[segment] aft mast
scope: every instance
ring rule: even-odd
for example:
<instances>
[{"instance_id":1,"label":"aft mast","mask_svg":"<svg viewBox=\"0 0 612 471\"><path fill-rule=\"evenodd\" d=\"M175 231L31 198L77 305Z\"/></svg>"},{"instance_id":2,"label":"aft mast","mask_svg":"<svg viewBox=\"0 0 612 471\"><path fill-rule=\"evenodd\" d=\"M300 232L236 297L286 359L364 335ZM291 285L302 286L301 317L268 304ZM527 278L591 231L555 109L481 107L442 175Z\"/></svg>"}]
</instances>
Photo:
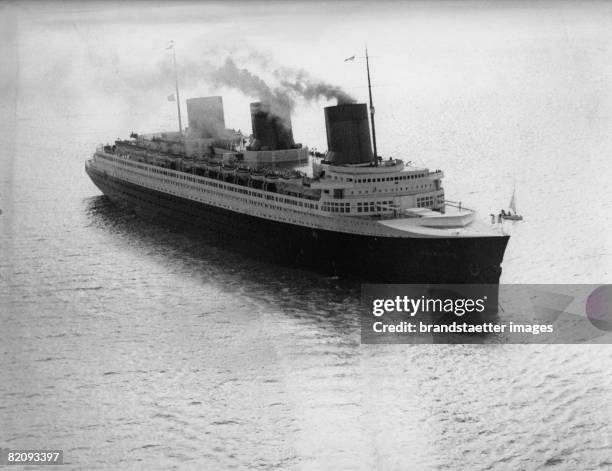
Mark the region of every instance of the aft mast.
<instances>
[{"instance_id":1,"label":"aft mast","mask_svg":"<svg viewBox=\"0 0 612 471\"><path fill-rule=\"evenodd\" d=\"M375 164L377 167L378 163L377 146L376 142L375 123L374 119L375 109L373 103L370 75L369 61L368 52L366 46L365 53L366 62L368 85L369 96L370 108L370 112L372 132L372 137L374 154Z\"/></svg>"}]
</instances>

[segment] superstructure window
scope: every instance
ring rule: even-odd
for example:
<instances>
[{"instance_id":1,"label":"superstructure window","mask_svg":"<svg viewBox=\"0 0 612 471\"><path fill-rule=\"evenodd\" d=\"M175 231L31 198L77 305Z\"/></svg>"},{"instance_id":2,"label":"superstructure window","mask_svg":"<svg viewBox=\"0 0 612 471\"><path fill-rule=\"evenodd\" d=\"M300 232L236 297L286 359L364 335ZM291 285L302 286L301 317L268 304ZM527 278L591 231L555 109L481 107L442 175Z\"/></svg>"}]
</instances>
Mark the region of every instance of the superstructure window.
<instances>
[{"instance_id":1,"label":"superstructure window","mask_svg":"<svg viewBox=\"0 0 612 471\"><path fill-rule=\"evenodd\" d=\"M417 197L417 207L429 207L433 206L434 202L434 197L432 196L428 196L424 197Z\"/></svg>"}]
</instances>

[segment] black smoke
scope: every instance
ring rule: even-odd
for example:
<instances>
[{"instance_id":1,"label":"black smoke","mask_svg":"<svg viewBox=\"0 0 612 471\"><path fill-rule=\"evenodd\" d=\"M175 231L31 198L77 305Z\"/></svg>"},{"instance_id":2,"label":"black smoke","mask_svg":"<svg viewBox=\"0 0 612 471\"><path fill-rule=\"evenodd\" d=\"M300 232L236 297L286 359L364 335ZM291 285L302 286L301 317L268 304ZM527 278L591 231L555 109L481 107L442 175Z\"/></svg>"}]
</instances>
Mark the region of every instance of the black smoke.
<instances>
[{"instance_id":1,"label":"black smoke","mask_svg":"<svg viewBox=\"0 0 612 471\"><path fill-rule=\"evenodd\" d=\"M208 78L215 87L224 86L239 90L247 95L268 103L273 107L278 107L285 110L292 110L299 98L308 101L316 101L322 99L329 101L334 99L339 103L354 103L355 99L340 87L317 79L311 76L305 70L297 70L285 67L273 69L273 79L267 81L253 71L243 66L237 66L233 58L227 57L220 67L209 65ZM270 68L271 64L261 53L257 58L257 62Z\"/></svg>"}]
</instances>

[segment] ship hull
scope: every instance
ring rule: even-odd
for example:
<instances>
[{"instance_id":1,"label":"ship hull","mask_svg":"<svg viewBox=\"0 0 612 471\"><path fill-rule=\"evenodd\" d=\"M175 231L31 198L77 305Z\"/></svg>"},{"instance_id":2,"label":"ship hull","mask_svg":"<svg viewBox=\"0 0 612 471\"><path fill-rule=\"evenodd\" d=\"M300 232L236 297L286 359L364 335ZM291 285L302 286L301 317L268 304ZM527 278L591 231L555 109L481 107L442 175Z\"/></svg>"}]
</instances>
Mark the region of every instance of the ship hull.
<instances>
[{"instance_id":1,"label":"ship hull","mask_svg":"<svg viewBox=\"0 0 612 471\"><path fill-rule=\"evenodd\" d=\"M115 203L126 206L139 214L184 227L190 231L197 230L205 242L227 247L251 257L285 265L300 267L370 283L469 283L498 284L501 272L501 264L509 236L466 238L419 238L377 237L316 229L247 215L161 192L120 180L100 172L88 165L86 170L95 185Z\"/></svg>"}]
</instances>

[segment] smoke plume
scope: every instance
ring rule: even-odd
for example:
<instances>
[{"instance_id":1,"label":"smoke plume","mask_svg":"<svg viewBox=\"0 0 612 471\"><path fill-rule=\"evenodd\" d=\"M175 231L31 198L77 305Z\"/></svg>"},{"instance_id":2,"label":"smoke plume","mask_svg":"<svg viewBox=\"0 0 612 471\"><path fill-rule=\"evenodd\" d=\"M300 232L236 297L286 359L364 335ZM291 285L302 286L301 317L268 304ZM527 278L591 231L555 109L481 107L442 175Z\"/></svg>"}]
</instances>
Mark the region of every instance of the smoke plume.
<instances>
[{"instance_id":1,"label":"smoke plume","mask_svg":"<svg viewBox=\"0 0 612 471\"><path fill-rule=\"evenodd\" d=\"M239 68L229 56L221 67L211 69L209 76L212 85L217 87L222 86L236 89L249 96L255 97L271 106L272 111L279 110L292 110L295 105L294 97L291 96L290 89L281 86L272 88L259 76L244 68Z\"/></svg>"},{"instance_id":2,"label":"smoke plume","mask_svg":"<svg viewBox=\"0 0 612 471\"><path fill-rule=\"evenodd\" d=\"M232 57L227 57L222 66L218 67L211 66L207 75L209 80L217 87L224 86L236 89L249 96L257 97L262 101L269 103L273 108L277 107L284 110L292 110L296 104L296 100L301 99L308 101L314 101L322 99L329 100L335 100L339 103L354 103L355 99L340 87L315 79L303 70L297 70L285 67L278 68L272 72L273 78L277 83L272 85L261 77L245 67L238 67ZM257 62L269 69L271 65L268 59L260 53L257 57Z\"/></svg>"},{"instance_id":3,"label":"smoke plume","mask_svg":"<svg viewBox=\"0 0 612 471\"><path fill-rule=\"evenodd\" d=\"M290 81L284 80L280 82L284 88L297 94L309 101L316 100L322 98L329 100L336 99L339 104L354 103L355 101L352 97L342 90L339 86L335 86L324 82L300 81L288 82Z\"/></svg>"},{"instance_id":4,"label":"smoke plume","mask_svg":"<svg viewBox=\"0 0 612 471\"><path fill-rule=\"evenodd\" d=\"M178 74L180 86L189 89L196 89L203 85L211 89L231 88L239 91L248 97L268 104L272 113L280 117L288 116L299 101L314 102L320 100L330 101L335 100L339 103L354 103L354 99L340 87L312 77L306 70L277 66L269 54L255 50L248 46L242 45L231 49L218 47L203 52L200 48L197 55L190 56L186 54L177 58ZM173 75L172 62L166 57L159 61L155 72L139 70L123 74L124 85L137 90L150 90L158 88L169 89ZM114 77L110 77L108 84L104 84L106 88L112 89Z\"/></svg>"}]
</instances>

